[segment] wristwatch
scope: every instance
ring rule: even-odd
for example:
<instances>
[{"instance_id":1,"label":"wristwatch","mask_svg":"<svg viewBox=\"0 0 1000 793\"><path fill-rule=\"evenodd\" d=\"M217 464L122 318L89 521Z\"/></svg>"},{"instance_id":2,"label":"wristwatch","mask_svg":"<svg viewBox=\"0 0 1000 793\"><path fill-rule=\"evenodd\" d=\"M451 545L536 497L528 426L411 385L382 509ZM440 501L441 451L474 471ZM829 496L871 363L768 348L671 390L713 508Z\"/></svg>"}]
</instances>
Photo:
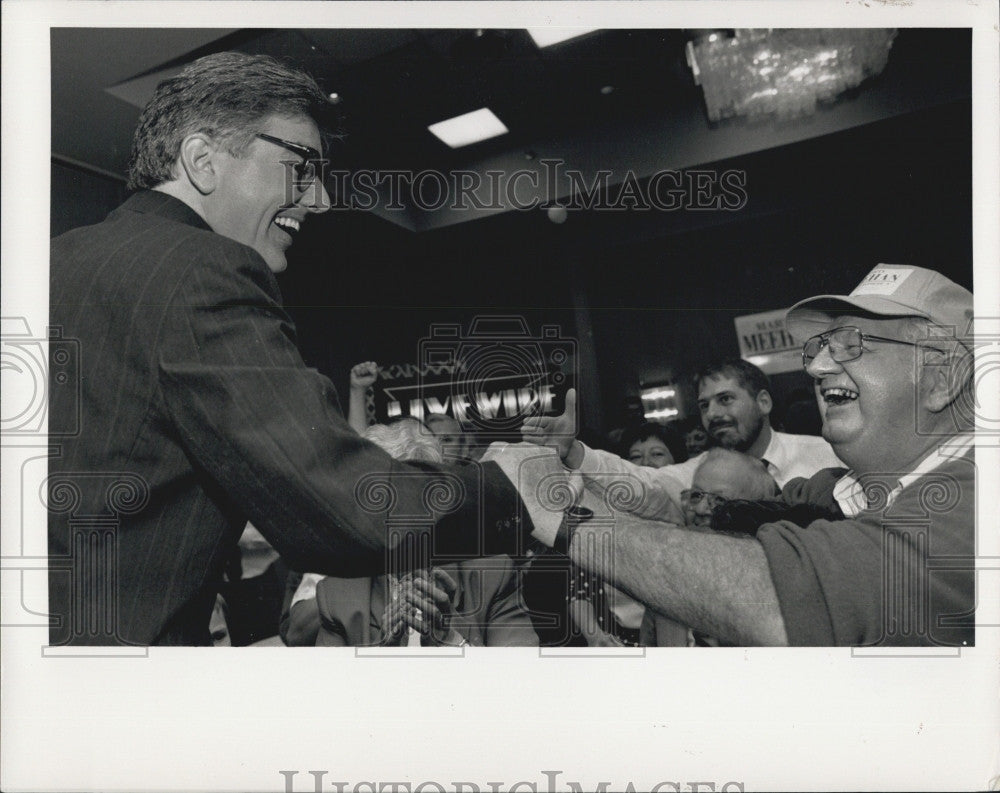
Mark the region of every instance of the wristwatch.
<instances>
[{"instance_id":1,"label":"wristwatch","mask_svg":"<svg viewBox=\"0 0 1000 793\"><path fill-rule=\"evenodd\" d=\"M567 556L575 532L579 525L593 518L594 514L591 509L580 506L571 506L564 511L564 517L557 532L553 545L553 549Z\"/></svg>"}]
</instances>

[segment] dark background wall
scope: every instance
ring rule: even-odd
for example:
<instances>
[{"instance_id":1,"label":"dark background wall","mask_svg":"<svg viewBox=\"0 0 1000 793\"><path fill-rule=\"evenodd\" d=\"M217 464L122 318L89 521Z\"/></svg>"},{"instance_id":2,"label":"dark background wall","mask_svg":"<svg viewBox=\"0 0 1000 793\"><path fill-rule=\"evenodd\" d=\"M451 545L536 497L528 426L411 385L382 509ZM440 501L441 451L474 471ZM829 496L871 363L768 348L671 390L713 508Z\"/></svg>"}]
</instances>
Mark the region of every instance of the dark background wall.
<instances>
[{"instance_id":1,"label":"dark background wall","mask_svg":"<svg viewBox=\"0 0 1000 793\"><path fill-rule=\"evenodd\" d=\"M115 207L123 201L127 194L124 179L115 179L84 167L73 165L53 159L51 163L51 190L50 235L54 237L73 228L100 222Z\"/></svg>"}]
</instances>

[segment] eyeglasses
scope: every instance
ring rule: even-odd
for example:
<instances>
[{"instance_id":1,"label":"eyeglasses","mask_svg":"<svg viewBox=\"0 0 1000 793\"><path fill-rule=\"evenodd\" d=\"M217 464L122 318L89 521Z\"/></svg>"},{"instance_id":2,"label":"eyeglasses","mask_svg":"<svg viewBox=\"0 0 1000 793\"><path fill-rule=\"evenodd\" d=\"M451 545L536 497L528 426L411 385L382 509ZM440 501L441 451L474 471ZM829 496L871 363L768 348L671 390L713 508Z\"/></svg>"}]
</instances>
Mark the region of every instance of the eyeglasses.
<instances>
[{"instance_id":1,"label":"eyeglasses","mask_svg":"<svg viewBox=\"0 0 1000 793\"><path fill-rule=\"evenodd\" d=\"M864 343L869 340L931 349L942 354L946 352L921 343L899 340L863 333L859 328L845 325L807 339L803 346L802 353L803 366L807 367L817 357L824 347L828 347L830 356L833 361L840 363L852 361L860 358L864 351Z\"/></svg>"},{"instance_id":2,"label":"eyeglasses","mask_svg":"<svg viewBox=\"0 0 1000 793\"><path fill-rule=\"evenodd\" d=\"M282 139L265 133L257 133L256 137L279 146L303 158L301 162L294 163L293 167L295 171L298 182L303 185L310 183L320 175L321 171L322 154L314 148Z\"/></svg>"},{"instance_id":3,"label":"eyeglasses","mask_svg":"<svg viewBox=\"0 0 1000 793\"><path fill-rule=\"evenodd\" d=\"M696 489L686 489L681 492L681 496L683 504L696 507L704 501L707 505L709 509L713 510L722 505L728 503L729 499L720 495L713 493Z\"/></svg>"}]
</instances>

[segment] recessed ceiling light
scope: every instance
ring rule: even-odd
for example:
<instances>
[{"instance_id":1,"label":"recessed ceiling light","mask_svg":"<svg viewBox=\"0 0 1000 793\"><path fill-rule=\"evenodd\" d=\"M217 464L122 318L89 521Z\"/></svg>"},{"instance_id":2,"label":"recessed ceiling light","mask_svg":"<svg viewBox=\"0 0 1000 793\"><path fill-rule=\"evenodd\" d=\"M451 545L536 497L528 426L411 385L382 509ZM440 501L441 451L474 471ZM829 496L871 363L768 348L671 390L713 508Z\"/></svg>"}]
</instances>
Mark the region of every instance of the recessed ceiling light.
<instances>
[{"instance_id":1,"label":"recessed ceiling light","mask_svg":"<svg viewBox=\"0 0 1000 793\"><path fill-rule=\"evenodd\" d=\"M527 31L534 41L537 47L543 48L575 38L585 35L598 29L547 27L543 28L535 28L527 29Z\"/></svg>"},{"instance_id":2,"label":"recessed ceiling light","mask_svg":"<svg viewBox=\"0 0 1000 793\"><path fill-rule=\"evenodd\" d=\"M458 148L508 133L508 129L488 107L477 110L430 125L428 130L451 148Z\"/></svg>"},{"instance_id":3,"label":"recessed ceiling light","mask_svg":"<svg viewBox=\"0 0 1000 793\"><path fill-rule=\"evenodd\" d=\"M606 85L600 88L600 93L606 96L611 94L615 91L615 87L612 85Z\"/></svg>"}]
</instances>

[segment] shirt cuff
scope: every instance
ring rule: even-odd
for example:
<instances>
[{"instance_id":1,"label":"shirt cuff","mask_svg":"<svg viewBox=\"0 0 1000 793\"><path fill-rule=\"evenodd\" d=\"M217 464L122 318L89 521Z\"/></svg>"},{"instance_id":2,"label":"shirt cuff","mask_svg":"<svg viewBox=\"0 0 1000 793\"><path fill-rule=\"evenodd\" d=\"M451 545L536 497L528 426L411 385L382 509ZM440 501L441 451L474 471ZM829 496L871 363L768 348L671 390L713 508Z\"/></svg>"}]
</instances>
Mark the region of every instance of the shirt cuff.
<instances>
[{"instance_id":1,"label":"shirt cuff","mask_svg":"<svg viewBox=\"0 0 1000 793\"><path fill-rule=\"evenodd\" d=\"M317 585L325 576L315 573L305 573L290 602L289 609L300 601L315 599L317 596Z\"/></svg>"},{"instance_id":2,"label":"shirt cuff","mask_svg":"<svg viewBox=\"0 0 1000 793\"><path fill-rule=\"evenodd\" d=\"M583 452L581 464L578 469L570 469L564 465L564 470L581 476L599 473L602 469L600 459L600 454L580 441Z\"/></svg>"},{"instance_id":3,"label":"shirt cuff","mask_svg":"<svg viewBox=\"0 0 1000 793\"><path fill-rule=\"evenodd\" d=\"M491 461L497 464L516 489L533 525L532 537L549 547L553 546L566 509L574 505L579 498L581 490L578 477L569 475L555 450L527 443L511 444L493 443L483 456L481 462Z\"/></svg>"}]
</instances>

